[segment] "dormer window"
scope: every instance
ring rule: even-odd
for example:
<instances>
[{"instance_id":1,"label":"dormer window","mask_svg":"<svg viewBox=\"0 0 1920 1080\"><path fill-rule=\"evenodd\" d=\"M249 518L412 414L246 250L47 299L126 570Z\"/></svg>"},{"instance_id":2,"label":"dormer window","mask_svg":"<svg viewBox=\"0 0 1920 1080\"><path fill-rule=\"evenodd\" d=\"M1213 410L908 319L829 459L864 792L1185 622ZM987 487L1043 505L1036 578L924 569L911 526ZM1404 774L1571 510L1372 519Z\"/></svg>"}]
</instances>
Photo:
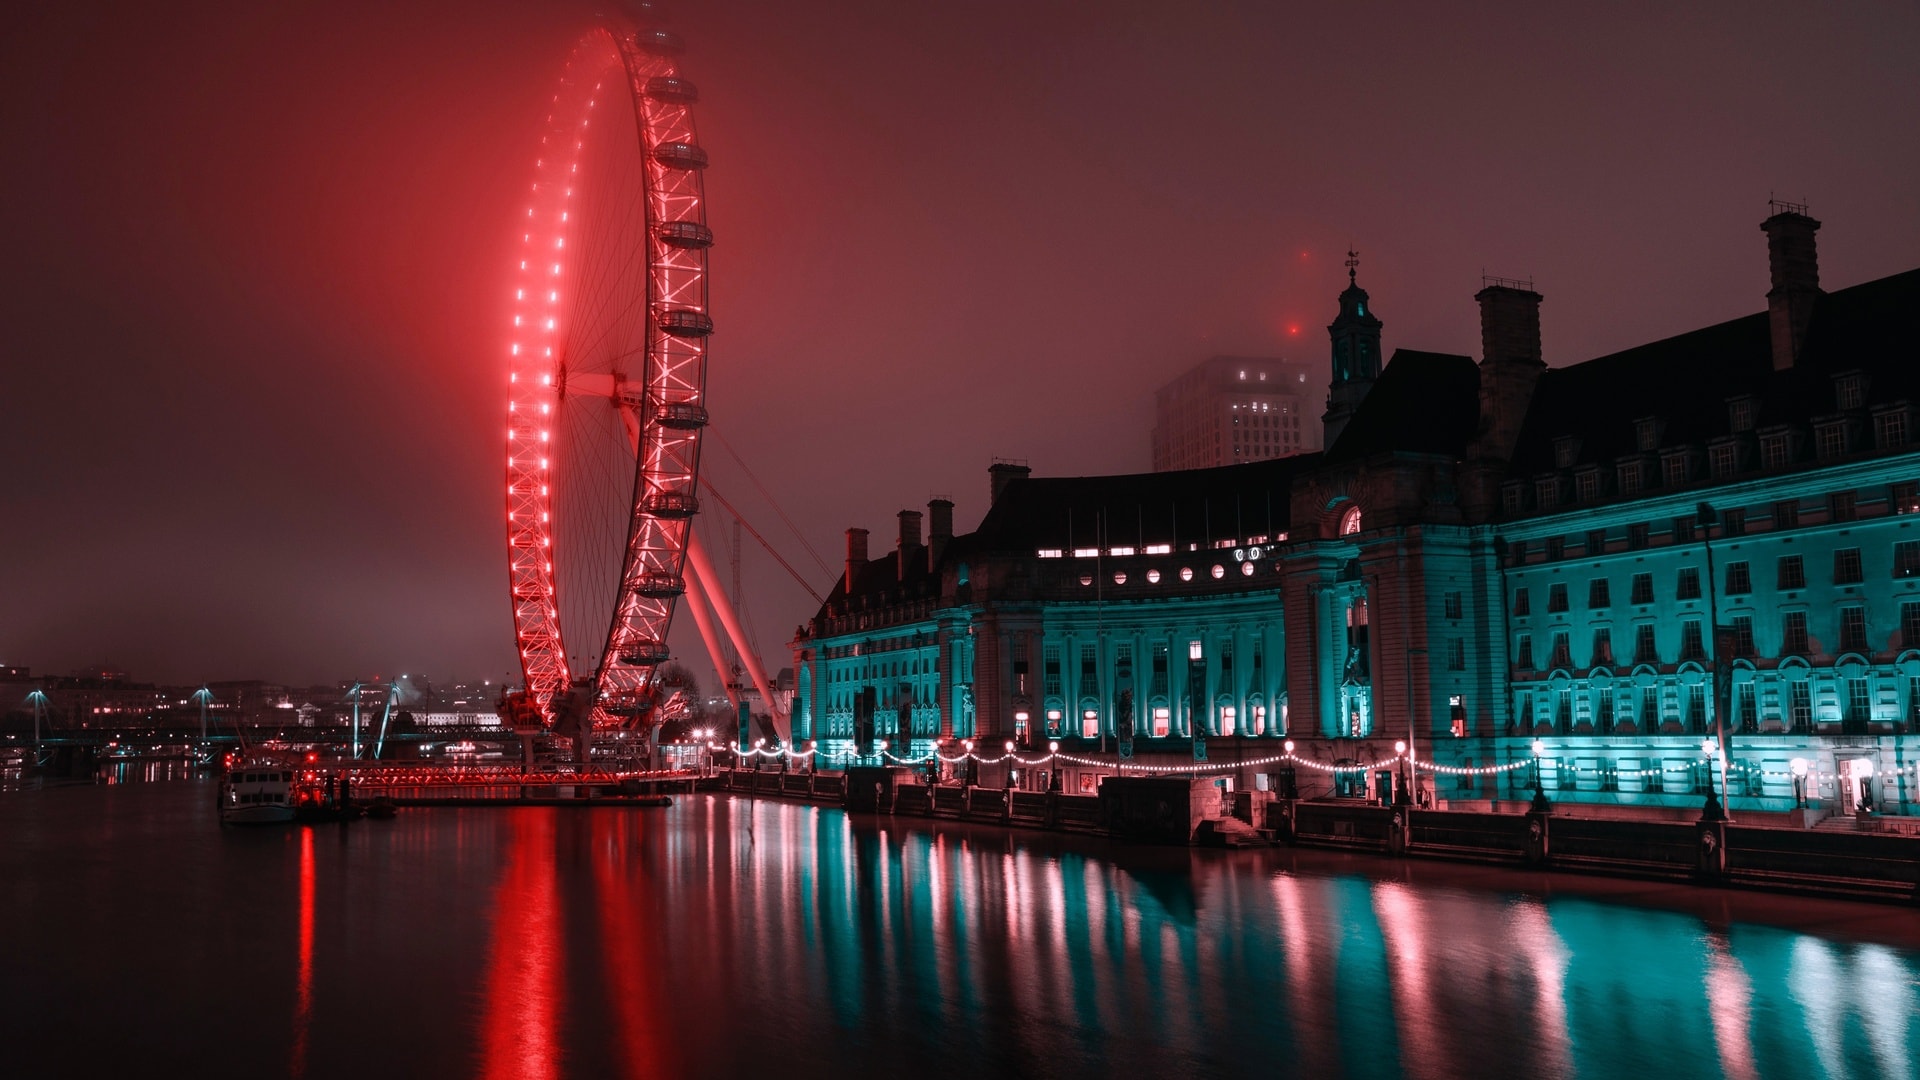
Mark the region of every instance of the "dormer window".
<instances>
[{"instance_id":1,"label":"dormer window","mask_svg":"<svg viewBox=\"0 0 1920 1080\"><path fill-rule=\"evenodd\" d=\"M1818 459L1824 461L1840 457L1847 452L1847 424L1841 420L1835 420L1818 425L1815 430L1815 452Z\"/></svg>"},{"instance_id":2,"label":"dormer window","mask_svg":"<svg viewBox=\"0 0 1920 1080\"><path fill-rule=\"evenodd\" d=\"M1734 433L1741 433L1752 430L1754 426L1756 409L1754 398L1746 396L1728 399L1729 430Z\"/></svg>"},{"instance_id":3,"label":"dormer window","mask_svg":"<svg viewBox=\"0 0 1920 1080\"><path fill-rule=\"evenodd\" d=\"M1875 444L1879 449L1897 449L1906 447L1910 440L1908 412L1905 406L1878 413L1874 416Z\"/></svg>"},{"instance_id":4,"label":"dormer window","mask_svg":"<svg viewBox=\"0 0 1920 1080\"><path fill-rule=\"evenodd\" d=\"M1840 374L1834 378L1835 388L1836 407L1841 410L1849 410L1863 408L1865 399L1865 378L1859 372Z\"/></svg>"},{"instance_id":5,"label":"dormer window","mask_svg":"<svg viewBox=\"0 0 1920 1080\"><path fill-rule=\"evenodd\" d=\"M1515 515L1521 513L1524 507L1524 489L1519 483L1505 485L1502 494L1502 500L1503 512L1509 515Z\"/></svg>"},{"instance_id":6,"label":"dormer window","mask_svg":"<svg viewBox=\"0 0 1920 1080\"><path fill-rule=\"evenodd\" d=\"M1643 462L1636 460L1620 462L1618 470L1620 494L1631 497L1640 494L1644 485Z\"/></svg>"},{"instance_id":7,"label":"dormer window","mask_svg":"<svg viewBox=\"0 0 1920 1080\"><path fill-rule=\"evenodd\" d=\"M1716 479L1723 479L1733 476L1738 470L1739 448L1736 442L1730 440L1713 444L1709 449L1709 460L1711 475Z\"/></svg>"},{"instance_id":8,"label":"dormer window","mask_svg":"<svg viewBox=\"0 0 1920 1080\"><path fill-rule=\"evenodd\" d=\"M1594 468L1586 468L1575 474L1576 494L1578 499L1583 502L1589 502L1597 500L1600 496L1601 488L1601 476L1599 470Z\"/></svg>"},{"instance_id":9,"label":"dormer window","mask_svg":"<svg viewBox=\"0 0 1920 1080\"><path fill-rule=\"evenodd\" d=\"M1649 417L1635 421L1635 444L1637 449L1641 451L1650 451L1658 448L1659 438L1659 425L1657 419Z\"/></svg>"},{"instance_id":10,"label":"dormer window","mask_svg":"<svg viewBox=\"0 0 1920 1080\"><path fill-rule=\"evenodd\" d=\"M1667 486L1677 486L1685 484L1689 479L1689 455L1684 452L1667 454L1663 459L1663 480Z\"/></svg>"},{"instance_id":11,"label":"dormer window","mask_svg":"<svg viewBox=\"0 0 1920 1080\"><path fill-rule=\"evenodd\" d=\"M1559 494L1559 479L1554 477L1547 477L1536 480L1536 498L1538 508L1542 511L1551 511L1557 509Z\"/></svg>"},{"instance_id":12,"label":"dormer window","mask_svg":"<svg viewBox=\"0 0 1920 1080\"><path fill-rule=\"evenodd\" d=\"M1555 467L1562 469L1570 468L1574 463L1577 457L1580 445L1580 441L1574 436L1560 436L1554 440L1553 444L1555 461Z\"/></svg>"},{"instance_id":13,"label":"dormer window","mask_svg":"<svg viewBox=\"0 0 1920 1080\"><path fill-rule=\"evenodd\" d=\"M1790 463L1791 457L1790 432L1778 431L1760 436L1761 464L1763 468L1770 469L1783 467Z\"/></svg>"}]
</instances>

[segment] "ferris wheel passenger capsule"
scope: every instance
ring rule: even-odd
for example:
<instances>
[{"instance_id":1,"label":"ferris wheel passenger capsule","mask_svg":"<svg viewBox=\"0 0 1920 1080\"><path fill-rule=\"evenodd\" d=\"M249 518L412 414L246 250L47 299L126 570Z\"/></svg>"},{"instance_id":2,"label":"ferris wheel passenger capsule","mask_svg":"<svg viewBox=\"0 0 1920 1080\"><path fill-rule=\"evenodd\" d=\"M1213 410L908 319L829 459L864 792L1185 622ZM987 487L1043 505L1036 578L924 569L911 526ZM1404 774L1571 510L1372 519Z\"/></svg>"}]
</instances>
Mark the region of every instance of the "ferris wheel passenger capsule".
<instances>
[{"instance_id":1,"label":"ferris wheel passenger capsule","mask_svg":"<svg viewBox=\"0 0 1920 1080\"><path fill-rule=\"evenodd\" d=\"M699 97L697 87L689 80L676 76L656 76L648 80L644 87L643 94L649 98L666 104L691 105L697 103Z\"/></svg>"}]
</instances>

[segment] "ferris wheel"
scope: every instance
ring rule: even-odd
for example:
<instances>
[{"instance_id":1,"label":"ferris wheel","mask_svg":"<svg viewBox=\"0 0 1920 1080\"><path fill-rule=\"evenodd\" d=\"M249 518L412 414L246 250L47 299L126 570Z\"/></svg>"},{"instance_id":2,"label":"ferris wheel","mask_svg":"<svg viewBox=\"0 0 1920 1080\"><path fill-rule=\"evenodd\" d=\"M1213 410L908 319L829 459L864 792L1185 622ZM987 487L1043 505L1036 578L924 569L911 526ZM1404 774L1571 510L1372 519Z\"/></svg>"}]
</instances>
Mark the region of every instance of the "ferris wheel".
<instances>
[{"instance_id":1,"label":"ferris wheel","mask_svg":"<svg viewBox=\"0 0 1920 1080\"><path fill-rule=\"evenodd\" d=\"M708 308L707 254L714 237L706 222L702 176L708 157L697 140L692 113L698 90L680 71L681 40L658 26L652 5L639 4L633 18L613 17L578 42L549 104L522 218L508 351L507 538L512 611L524 682L519 708L546 723L617 724L648 707L655 670L668 658L667 633L677 600L684 593L704 427L707 343L714 326Z\"/></svg>"}]
</instances>

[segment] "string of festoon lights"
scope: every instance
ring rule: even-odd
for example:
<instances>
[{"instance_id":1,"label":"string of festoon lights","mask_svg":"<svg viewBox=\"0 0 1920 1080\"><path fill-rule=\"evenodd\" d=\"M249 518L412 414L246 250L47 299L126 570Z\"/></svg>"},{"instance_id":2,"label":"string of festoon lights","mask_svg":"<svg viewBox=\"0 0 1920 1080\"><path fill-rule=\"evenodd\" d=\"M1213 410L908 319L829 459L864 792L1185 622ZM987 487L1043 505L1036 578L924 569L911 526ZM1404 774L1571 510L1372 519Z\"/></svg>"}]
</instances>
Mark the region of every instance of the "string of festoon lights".
<instances>
[{"instance_id":1,"label":"string of festoon lights","mask_svg":"<svg viewBox=\"0 0 1920 1080\"><path fill-rule=\"evenodd\" d=\"M1266 765L1293 764L1330 774L1364 773L1408 757L1404 742L1396 742L1393 757L1357 764L1335 764L1299 756L1292 740L1285 741L1283 753L1239 760L1181 765L1148 765L1113 759L1089 757L1060 752L1057 741L1048 742L1048 753L1028 757L1017 754L1017 744L1009 740L998 757L977 753L971 740L962 740L963 753L949 756L934 749L913 758L893 754L886 739L876 739L874 755L903 766L921 766L935 760L954 766L973 761L987 766L1007 763L1029 768L1045 765L1057 759L1068 764L1138 774L1164 774L1229 772ZM817 749L796 750L776 745L769 748L762 739L751 749L719 743L708 744L708 750L748 758L809 760L817 756L853 760L865 756L848 751L835 753ZM1531 759L1493 765L1462 767L1415 760L1416 769L1450 775L1498 775L1531 765Z\"/></svg>"},{"instance_id":2,"label":"string of festoon lights","mask_svg":"<svg viewBox=\"0 0 1920 1080\"><path fill-rule=\"evenodd\" d=\"M1363 773L1407 758L1405 742L1396 742L1393 757L1360 764L1335 764L1299 756L1292 740L1285 741L1283 753L1242 760L1181 765L1151 765L1060 752L1057 741L1049 742L1048 753L1022 757L1013 741L1006 742L1003 753L994 757L977 752L972 740L962 740L963 752L952 756L932 750L916 757L894 754L887 739L875 740L876 755L901 766L920 766L936 760L952 766L972 761L988 766L1010 762L1024 768L1041 767L1056 760L1089 768L1110 768L1123 773L1148 774L1215 773L1276 764L1296 765L1330 774ZM709 750L739 757L804 762L815 758L856 760L864 755L850 751L832 752L813 747L803 750L776 745L769 748L762 739L751 749L720 743L707 744ZM1529 767L1546 754L1536 747L1533 756L1503 763L1478 766L1458 766L1415 760L1414 766L1423 772L1451 776L1494 776ZM1611 769L1571 764L1557 759L1552 771L1582 777L1644 780L1666 774L1665 768ZM1733 760L1727 770L1748 779L1756 773L1766 780L1783 781L1799 778L1817 781L1832 776L1808 761L1802 771L1771 769ZM1885 775L1912 775L1920 780L1920 761L1885 770Z\"/></svg>"}]
</instances>

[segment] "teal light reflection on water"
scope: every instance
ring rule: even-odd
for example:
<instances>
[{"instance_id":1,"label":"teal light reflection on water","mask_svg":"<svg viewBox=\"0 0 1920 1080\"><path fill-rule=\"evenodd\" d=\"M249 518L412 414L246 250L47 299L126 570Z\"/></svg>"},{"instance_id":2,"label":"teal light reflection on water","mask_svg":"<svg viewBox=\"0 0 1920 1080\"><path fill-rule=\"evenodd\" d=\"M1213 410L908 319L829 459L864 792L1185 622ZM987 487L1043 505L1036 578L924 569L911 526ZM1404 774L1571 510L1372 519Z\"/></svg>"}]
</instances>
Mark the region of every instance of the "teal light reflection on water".
<instances>
[{"instance_id":1,"label":"teal light reflection on water","mask_svg":"<svg viewBox=\"0 0 1920 1080\"><path fill-rule=\"evenodd\" d=\"M32 1011L0 1011L0 1032L19 1076L60 1073L66 1049L108 1032L158 1071L192 1071L215 1046L234 1060L292 1062L307 1076L364 1074L370 1060L410 1076L977 1076L1914 1077L1920 1037L1920 933L1911 910L1292 850L1224 852L1114 846L1104 840L697 795L664 810L547 808L405 811L393 822L276 830L221 830L206 785L158 783L0 795L0 921L35 929L12 940L0 987L31 987Z\"/></svg>"}]
</instances>

